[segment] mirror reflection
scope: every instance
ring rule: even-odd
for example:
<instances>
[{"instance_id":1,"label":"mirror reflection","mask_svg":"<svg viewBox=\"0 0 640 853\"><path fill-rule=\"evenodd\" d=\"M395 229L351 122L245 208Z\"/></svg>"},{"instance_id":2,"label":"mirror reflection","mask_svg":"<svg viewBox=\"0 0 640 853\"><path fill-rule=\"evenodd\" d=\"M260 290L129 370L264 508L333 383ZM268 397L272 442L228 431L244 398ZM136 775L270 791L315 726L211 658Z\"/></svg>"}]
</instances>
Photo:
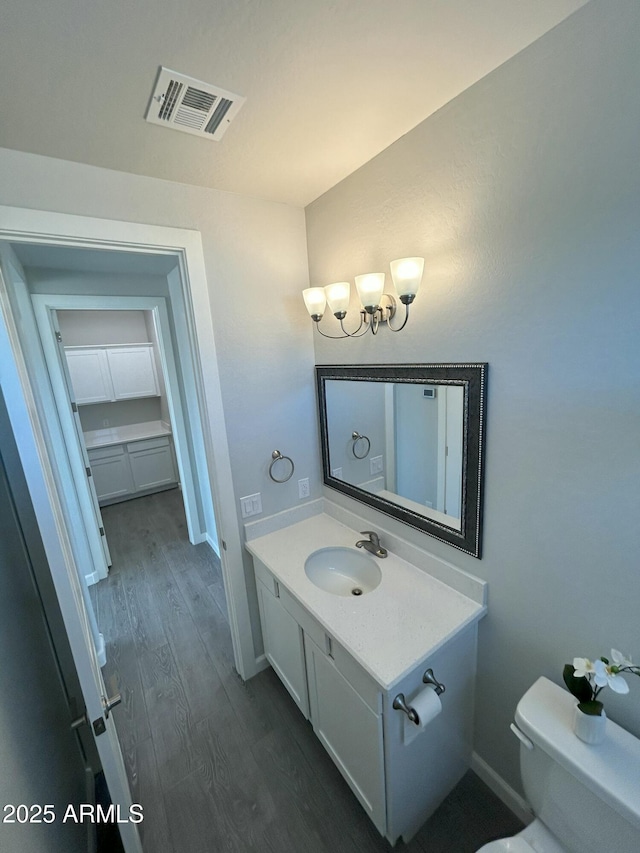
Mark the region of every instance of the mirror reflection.
<instances>
[{"instance_id":1,"label":"mirror reflection","mask_svg":"<svg viewBox=\"0 0 640 853\"><path fill-rule=\"evenodd\" d=\"M463 426L464 389L462 385L440 385L412 383L364 382L345 380L328 380L325 386L330 469L332 476L359 488L396 502L457 529L461 528Z\"/></svg>"},{"instance_id":2,"label":"mirror reflection","mask_svg":"<svg viewBox=\"0 0 640 853\"><path fill-rule=\"evenodd\" d=\"M479 558L481 545L481 496L484 428L484 394L487 364L463 364L359 366L316 366L316 373L325 484Z\"/></svg>"}]
</instances>

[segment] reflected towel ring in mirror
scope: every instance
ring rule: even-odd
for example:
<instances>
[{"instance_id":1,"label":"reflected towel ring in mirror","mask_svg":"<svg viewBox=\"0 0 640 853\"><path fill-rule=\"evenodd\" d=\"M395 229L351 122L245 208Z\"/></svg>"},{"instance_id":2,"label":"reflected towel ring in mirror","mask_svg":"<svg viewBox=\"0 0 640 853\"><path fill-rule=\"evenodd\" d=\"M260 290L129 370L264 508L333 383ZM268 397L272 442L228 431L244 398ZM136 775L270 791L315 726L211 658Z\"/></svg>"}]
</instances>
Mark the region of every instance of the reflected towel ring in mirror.
<instances>
[{"instance_id":1,"label":"reflected towel ring in mirror","mask_svg":"<svg viewBox=\"0 0 640 853\"><path fill-rule=\"evenodd\" d=\"M370 451L370 441L368 437L360 434L356 431L353 431L352 436L353 441L352 450L354 456L358 459L363 459L367 457ZM358 443L360 442L364 442L360 445Z\"/></svg>"},{"instance_id":2,"label":"reflected towel ring in mirror","mask_svg":"<svg viewBox=\"0 0 640 853\"><path fill-rule=\"evenodd\" d=\"M277 483L285 483L291 478L294 472L295 468L294 464L291 458L282 454L279 450L274 450L272 453L272 461L269 467L269 475L272 480ZM276 477L273 472L274 467L278 461L288 462L290 466L290 470L288 474L281 478Z\"/></svg>"}]
</instances>

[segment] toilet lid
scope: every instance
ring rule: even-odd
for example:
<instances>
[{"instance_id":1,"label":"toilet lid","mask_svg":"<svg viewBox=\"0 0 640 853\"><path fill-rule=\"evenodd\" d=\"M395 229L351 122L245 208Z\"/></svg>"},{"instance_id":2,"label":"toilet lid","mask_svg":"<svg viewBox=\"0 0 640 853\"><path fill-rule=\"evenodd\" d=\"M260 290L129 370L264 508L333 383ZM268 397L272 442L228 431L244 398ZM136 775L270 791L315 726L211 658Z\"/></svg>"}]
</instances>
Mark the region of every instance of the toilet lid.
<instances>
[{"instance_id":1,"label":"toilet lid","mask_svg":"<svg viewBox=\"0 0 640 853\"><path fill-rule=\"evenodd\" d=\"M522 836L514 836L514 837L497 840L484 845L477 853L535 853L534 850Z\"/></svg>"}]
</instances>

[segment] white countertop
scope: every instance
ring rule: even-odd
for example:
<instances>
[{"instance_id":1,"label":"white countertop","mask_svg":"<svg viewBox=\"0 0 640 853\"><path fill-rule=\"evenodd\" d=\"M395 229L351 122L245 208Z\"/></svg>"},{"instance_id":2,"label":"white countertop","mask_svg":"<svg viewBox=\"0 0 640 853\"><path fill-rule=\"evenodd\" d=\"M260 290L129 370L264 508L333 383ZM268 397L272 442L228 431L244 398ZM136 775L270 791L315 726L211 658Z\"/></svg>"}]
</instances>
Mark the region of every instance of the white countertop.
<instances>
[{"instance_id":1,"label":"white countertop","mask_svg":"<svg viewBox=\"0 0 640 853\"><path fill-rule=\"evenodd\" d=\"M307 577L303 568L306 558L317 549L334 546L353 547L362 535L323 513L247 542L245 547L261 561L299 602L363 667L383 689L388 690L460 630L483 616L486 608L390 552L385 559L373 557L382 572L382 580L376 589L360 597L334 595L317 588Z\"/></svg>"},{"instance_id":2,"label":"white countertop","mask_svg":"<svg viewBox=\"0 0 640 853\"><path fill-rule=\"evenodd\" d=\"M85 445L88 450L109 446L171 434L171 428L165 421L152 421L84 432Z\"/></svg>"}]
</instances>

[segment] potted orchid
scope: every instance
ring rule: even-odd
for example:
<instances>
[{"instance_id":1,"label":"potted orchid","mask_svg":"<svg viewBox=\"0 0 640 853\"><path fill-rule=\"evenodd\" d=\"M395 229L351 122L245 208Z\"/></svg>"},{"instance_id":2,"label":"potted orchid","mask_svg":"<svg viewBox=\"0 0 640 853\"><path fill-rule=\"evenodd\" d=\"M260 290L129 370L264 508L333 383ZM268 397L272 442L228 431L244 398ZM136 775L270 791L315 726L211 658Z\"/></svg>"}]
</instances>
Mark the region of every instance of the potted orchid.
<instances>
[{"instance_id":1,"label":"potted orchid","mask_svg":"<svg viewBox=\"0 0 640 853\"><path fill-rule=\"evenodd\" d=\"M586 658L574 658L572 664L565 664L563 671L563 679L568 689L578 700L574 722L574 730L579 737L589 743L599 743L604 737L604 730L606 719L602 701L598 698L604 687L610 687L615 693L624 694L629 693L629 686L620 673L630 673L640 676L640 667L633 664L630 659L625 658L617 649L611 649L611 660L604 657L592 661Z\"/></svg>"}]
</instances>

